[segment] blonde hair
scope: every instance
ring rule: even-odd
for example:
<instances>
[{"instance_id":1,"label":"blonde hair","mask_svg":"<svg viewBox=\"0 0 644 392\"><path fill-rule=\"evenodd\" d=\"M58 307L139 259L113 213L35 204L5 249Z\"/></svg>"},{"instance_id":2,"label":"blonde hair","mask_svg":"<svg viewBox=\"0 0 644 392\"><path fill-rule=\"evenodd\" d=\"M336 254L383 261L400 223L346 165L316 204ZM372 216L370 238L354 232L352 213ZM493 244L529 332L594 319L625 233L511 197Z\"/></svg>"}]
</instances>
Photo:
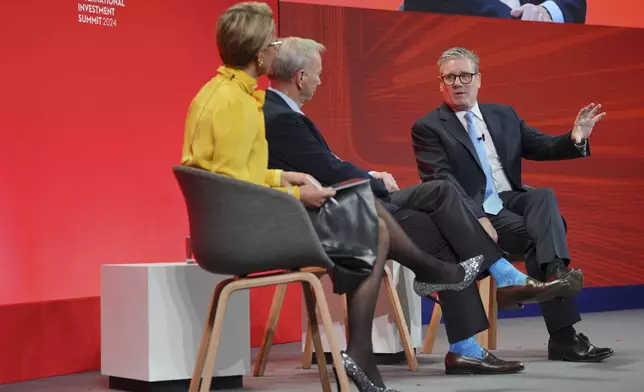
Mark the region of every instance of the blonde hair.
<instances>
[{"instance_id":1,"label":"blonde hair","mask_svg":"<svg viewBox=\"0 0 644 392\"><path fill-rule=\"evenodd\" d=\"M460 47L455 47L449 49L442 53L438 60L437 64L440 70L444 64L452 58L457 57L466 58L470 60L474 68L474 72L477 73L479 72L479 57L472 51L468 49Z\"/></svg>"},{"instance_id":2,"label":"blonde hair","mask_svg":"<svg viewBox=\"0 0 644 392\"><path fill-rule=\"evenodd\" d=\"M306 67L308 61L316 55L320 55L326 50L325 46L311 39L296 37L289 37L281 39L282 42L279 48L271 70L269 74L270 78L284 81L288 81L292 78L294 74Z\"/></svg>"},{"instance_id":3,"label":"blonde hair","mask_svg":"<svg viewBox=\"0 0 644 392\"><path fill-rule=\"evenodd\" d=\"M229 7L220 17L217 24L216 40L220 57L225 65L233 67L239 67L246 66L257 58L258 53L274 40L275 28L272 9L264 2L242 2Z\"/></svg>"}]
</instances>

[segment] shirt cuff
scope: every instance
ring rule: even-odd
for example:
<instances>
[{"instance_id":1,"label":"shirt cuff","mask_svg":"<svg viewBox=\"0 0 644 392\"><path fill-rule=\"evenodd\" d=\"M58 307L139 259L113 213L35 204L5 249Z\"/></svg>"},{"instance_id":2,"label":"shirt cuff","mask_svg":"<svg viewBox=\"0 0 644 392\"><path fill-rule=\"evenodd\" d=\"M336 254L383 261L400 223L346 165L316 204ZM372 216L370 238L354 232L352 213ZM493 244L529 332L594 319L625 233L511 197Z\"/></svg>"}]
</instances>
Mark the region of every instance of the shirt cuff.
<instances>
[{"instance_id":1,"label":"shirt cuff","mask_svg":"<svg viewBox=\"0 0 644 392\"><path fill-rule=\"evenodd\" d=\"M558 23L563 23L565 22L563 14L561 10L557 4L552 0L548 0L539 5L543 7L549 12L553 22Z\"/></svg>"},{"instance_id":2,"label":"shirt cuff","mask_svg":"<svg viewBox=\"0 0 644 392\"><path fill-rule=\"evenodd\" d=\"M288 194L294 197L299 200L300 198L300 188L297 186L290 186L286 187L272 187L271 189L277 190Z\"/></svg>"},{"instance_id":3,"label":"shirt cuff","mask_svg":"<svg viewBox=\"0 0 644 392\"><path fill-rule=\"evenodd\" d=\"M289 188L289 194L290 194L295 197L295 198L299 200L300 198L300 190L298 186L293 186Z\"/></svg>"},{"instance_id":4,"label":"shirt cuff","mask_svg":"<svg viewBox=\"0 0 644 392\"><path fill-rule=\"evenodd\" d=\"M269 169L266 173L265 178L266 184L270 186L271 187L279 187L281 184L281 178L282 170L278 169Z\"/></svg>"},{"instance_id":5,"label":"shirt cuff","mask_svg":"<svg viewBox=\"0 0 644 392\"><path fill-rule=\"evenodd\" d=\"M586 156L587 154L587 140L583 140L583 142L578 144L576 143L575 142L575 146L579 151L582 155L582 156Z\"/></svg>"}]
</instances>

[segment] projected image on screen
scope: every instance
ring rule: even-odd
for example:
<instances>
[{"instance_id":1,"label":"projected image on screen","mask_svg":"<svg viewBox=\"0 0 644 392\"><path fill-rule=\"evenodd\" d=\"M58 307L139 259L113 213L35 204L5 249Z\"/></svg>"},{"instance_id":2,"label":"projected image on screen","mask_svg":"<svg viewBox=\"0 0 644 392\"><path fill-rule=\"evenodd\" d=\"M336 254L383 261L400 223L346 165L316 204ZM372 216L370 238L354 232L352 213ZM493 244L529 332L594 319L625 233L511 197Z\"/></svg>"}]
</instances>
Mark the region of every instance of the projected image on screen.
<instances>
[{"instance_id":1,"label":"projected image on screen","mask_svg":"<svg viewBox=\"0 0 644 392\"><path fill-rule=\"evenodd\" d=\"M627 27L644 27L644 18L640 17L644 9L644 2L639 0L489 0L342 0L280 0L284 2L302 3L388 10L424 12L446 14L491 17L526 21L560 23L570 23Z\"/></svg>"},{"instance_id":2,"label":"projected image on screen","mask_svg":"<svg viewBox=\"0 0 644 392\"><path fill-rule=\"evenodd\" d=\"M545 22L568 23L585 23L587 11L587 0L476 0L404 0L400 7L401 10L480 16Z\"/></svg>"}]
</instances>

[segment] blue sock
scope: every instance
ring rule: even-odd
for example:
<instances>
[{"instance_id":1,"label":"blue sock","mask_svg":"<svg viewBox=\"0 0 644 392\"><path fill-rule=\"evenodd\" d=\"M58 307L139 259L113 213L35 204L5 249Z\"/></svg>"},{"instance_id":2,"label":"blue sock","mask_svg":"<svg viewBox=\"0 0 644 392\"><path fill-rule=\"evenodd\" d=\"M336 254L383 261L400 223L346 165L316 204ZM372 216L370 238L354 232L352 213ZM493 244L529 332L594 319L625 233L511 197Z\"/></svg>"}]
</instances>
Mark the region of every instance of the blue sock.
<instances>
[{"instance_id":1,"label":"blue sock","mask_svg":"<svg viewBox=\"0 0 644 392\"><path fill-rule=\"evenodd\" d=\"M527 276L518 270L508 261L504 258L501 258L491 266L488 269L495 280L498 288L515 285L525 285Z\"/></svg>"},{"instance_id":2,"label":"blue sock","mask_svg":"<svg viewBox=\"0 0 644 392\"><path fill-rule=\"evenodd\" d=\"M475 337L471 337L467 339L450 345L449 350L450 352L473 358L482 359L484 358L484 350L479 344Z\"/></svg>"}]
</instances>

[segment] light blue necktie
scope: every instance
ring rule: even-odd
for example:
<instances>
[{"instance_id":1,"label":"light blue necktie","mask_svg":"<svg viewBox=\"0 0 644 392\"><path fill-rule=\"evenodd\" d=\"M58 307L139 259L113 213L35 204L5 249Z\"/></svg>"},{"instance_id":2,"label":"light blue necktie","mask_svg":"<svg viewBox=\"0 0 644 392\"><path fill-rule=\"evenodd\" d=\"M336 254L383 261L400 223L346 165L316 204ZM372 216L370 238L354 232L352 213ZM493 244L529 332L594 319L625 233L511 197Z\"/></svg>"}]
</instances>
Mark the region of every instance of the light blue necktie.
<instances>
[{"instance_id":1,"label":"light blue necktie","mask_svg":"<svg viewBox=\"0 0 644 392\"><path fill-rule=\"evenodd\" d=\"M467 130L471 140L477 152L478 157L486 178L486 182L485 197L483 205L484 211L489 214L494 215L498 214L504 206L498 194L494 182L491 170L491 166L488 159L486 150L485 149L484 140L479 139L479 134L476 129L476 126L473 120L473 112L467 112L465 118L467 121Z\"/></svg>"}]
</instances>

